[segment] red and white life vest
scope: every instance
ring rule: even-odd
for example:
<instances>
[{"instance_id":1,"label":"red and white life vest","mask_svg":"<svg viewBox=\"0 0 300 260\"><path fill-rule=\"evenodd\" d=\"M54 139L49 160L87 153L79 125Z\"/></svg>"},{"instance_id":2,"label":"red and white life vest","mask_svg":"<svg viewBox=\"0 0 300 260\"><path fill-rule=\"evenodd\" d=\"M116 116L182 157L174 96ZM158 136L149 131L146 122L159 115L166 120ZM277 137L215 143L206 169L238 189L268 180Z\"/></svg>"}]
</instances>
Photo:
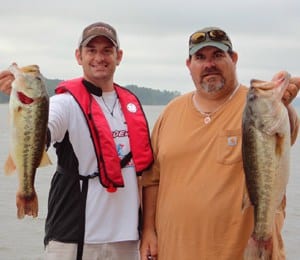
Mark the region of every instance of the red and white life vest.
<instances>
[{"instance_id":1,"label":"red and white life vest","mask_svg":"<svg viewBox=\"0 0 300 260\"><path fill-rule=\"evenodd\" d=\"M99 105L83 84L82 82L83 78L79 78L62 82L61 82L56 89L57 94L68 92L72 95L79 105L86 119L91 135L95 150L99 172L100 181L103 186L114 191L118 187L123 187L124 183L121 172L120 158L117 153L116 146L114 142L111 130L107 121ZM137 174L140 174L152 164L153 158L148 125L143 109L137 97L128 90L114 83L114 87L116 92L127 124L131 151L133 160Z\"/></svg>"}]
</instances>

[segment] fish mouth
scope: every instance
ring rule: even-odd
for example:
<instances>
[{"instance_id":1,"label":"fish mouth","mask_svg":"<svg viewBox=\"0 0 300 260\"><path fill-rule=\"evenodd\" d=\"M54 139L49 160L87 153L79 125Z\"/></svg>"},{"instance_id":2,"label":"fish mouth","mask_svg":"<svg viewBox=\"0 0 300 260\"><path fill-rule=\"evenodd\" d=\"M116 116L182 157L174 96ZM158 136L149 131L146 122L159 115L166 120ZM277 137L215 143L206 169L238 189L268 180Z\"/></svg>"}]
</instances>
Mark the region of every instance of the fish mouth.
<instances>
[{"instance_id":1,"label":"fish mouth","mask_svg":"<svg viewBox=\"0 0 300 260\"><path fill-rule=\"evenodd\" d=\"M271 80L273 81L264 81L256 79L252 79L250 83L250 86L254 88L264 90L268 90L273 89L280 88L283 86L287 86L288 83L290 79L290 75L288 72L284 71L283 71L279 73Z\"/></svg>"},{"instance_id":2,"label":"fish mouth","mask_svg":"<svg viewBox=\"0 0 300 260\"><path fill-rule=\"evenodd\" d=\"M12 74L16 77L17 74L20 73L30 74L38 76L40 73L39 66L34 64L35 65L30 65L19 68L17 64L16 63L12 63L8 69L9 69Z\"/></svg>"},{"instance_id":3,"label":"fish mouth","mask_svg":"<svg viewBox=\"0 0 300 260\"><path fill-rule=\"evenodd\" d=\"M24 73L31 73L38 74L40 73L39 68L39 66L37 65L27 65L29 66L21 67L20 70Z\"/></svg>"},{"instance_id":4,"label":"fish mouth","mask_svg":"<svg viewBox=\"0 0 300 260\"><path fill-rule=\"evenodd\" d=\"M276 85L273 83L270 84L270 82L254 79L252 79L250 84L251 86L252 87L259 90L259 89L264 90L268 90L276 88Z\"/></svg>"}]
</instances>

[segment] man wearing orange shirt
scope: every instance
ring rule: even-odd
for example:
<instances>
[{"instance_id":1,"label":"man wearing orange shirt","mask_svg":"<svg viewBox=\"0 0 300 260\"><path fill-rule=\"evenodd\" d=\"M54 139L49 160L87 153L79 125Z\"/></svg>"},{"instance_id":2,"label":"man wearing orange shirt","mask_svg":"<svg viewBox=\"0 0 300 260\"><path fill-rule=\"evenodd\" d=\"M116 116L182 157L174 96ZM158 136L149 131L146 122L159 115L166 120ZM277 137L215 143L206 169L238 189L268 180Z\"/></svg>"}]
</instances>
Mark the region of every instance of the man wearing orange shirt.
<instances>
[{"instance_id":1,"label":"man wearing orange shirt","mask_svg":"<svg viewBox=\"0 0 300 260\"><path fill-rule=\"evenodd\" d=\"M240 84L237 79L236 70L238 55L233 49L231 40L221 28L211 27L199 30L191 35L189 41L189 56L186 62L196 89L172 101L164 110L155 124L152 134L152 143L154 154L154 163L151 169L143 174L143 199L144 223L141 247L141 260L152 259L168 260L175 259L193 260L206 259L225 259L229 260L243 259L243 254L253 228L253 207L248 207L242 211L242 204L246 190L241 148L242 124L242 115L247 93L247 87ZM300 78L292 78L283 98L284 103L288 109L291 125L291 142L295 143L298 127L298 118L290 103L297 94L300 87ZM285 215L285 198L276 215L276 221L273 231L274 248L273 253L274 259L284 259L285 256L281 233Z\"/></svg>"}]
</instances>

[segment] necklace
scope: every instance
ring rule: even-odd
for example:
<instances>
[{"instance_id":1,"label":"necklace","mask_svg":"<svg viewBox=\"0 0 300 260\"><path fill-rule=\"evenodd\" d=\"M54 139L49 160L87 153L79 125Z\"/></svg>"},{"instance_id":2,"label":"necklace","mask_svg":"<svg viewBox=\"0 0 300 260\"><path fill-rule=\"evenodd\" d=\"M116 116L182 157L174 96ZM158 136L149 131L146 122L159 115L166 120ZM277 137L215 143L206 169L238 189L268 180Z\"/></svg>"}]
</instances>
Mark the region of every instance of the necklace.
<instances>
[{"instance_id":1,"label":"necklace","mask_svg":"<svg viewBox=\"0 0 300 260\"><path fill-rule=\"evenodd\" d=\"M220 105L214 110L210 112L204 112L200 109L195 97L195 93L193 96L193 102L196 108L204 117L203 121L204 121L205 124L209 124L211 122L212 118L212 116L228 103L233 97L237 91L239 89L240 85L238 85L229 97Z\"/></svg>"},{"instance_id":2,"label":"necklace","mask_svg":"<svg viewBox=\"0 0 300 260\"><path fill-rule=\"evenodd\" d=\"M111 110L110 108L105 101L102 95L101 97L103 102L108 112L109 112L112 117L113 117L113 113L116 105L117 103L117 96L116 96Z\"/></svg>"}]
</instances>

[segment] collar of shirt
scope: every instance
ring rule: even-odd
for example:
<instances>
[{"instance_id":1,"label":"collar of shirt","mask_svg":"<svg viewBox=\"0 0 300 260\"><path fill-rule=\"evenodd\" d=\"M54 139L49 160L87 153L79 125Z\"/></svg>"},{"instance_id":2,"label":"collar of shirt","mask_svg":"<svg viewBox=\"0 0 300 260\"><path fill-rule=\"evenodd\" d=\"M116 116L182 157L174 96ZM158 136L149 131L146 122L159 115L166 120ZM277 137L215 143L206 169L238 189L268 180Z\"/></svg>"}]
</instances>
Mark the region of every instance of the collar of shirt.
<instances>
[{"instance_id":1,"label":"collar of shirt","mask_svg":"<svg viewBox=\"0 0 300 260\"><path fill-rule=\"evenodd\" d=\"M101 95L102 97L102 89L96 86L92 83L84 79L82 81L84 86L85 86L88 92L95 95L100 97Z\"/></svg>"}]
</instances>

